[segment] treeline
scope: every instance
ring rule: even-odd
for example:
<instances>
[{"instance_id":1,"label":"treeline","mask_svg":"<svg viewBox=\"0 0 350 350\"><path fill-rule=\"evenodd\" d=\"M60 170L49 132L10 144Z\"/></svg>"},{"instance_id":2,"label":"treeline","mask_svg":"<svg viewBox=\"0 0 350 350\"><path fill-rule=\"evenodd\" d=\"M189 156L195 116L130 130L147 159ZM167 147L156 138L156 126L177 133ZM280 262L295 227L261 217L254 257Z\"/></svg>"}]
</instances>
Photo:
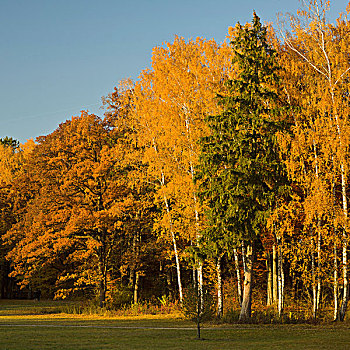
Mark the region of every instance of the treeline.
<instances>
[{"instance_id":1,"label":"treeline","mask_svg":"<svg viewBox=\"0 0 350 350\"><path fill-rule=\"evenodd\" d=\"M32 291L40 290L43 296L58 298L97 298L100 306L117 307L124 304L159 298L182 302L186 289L196 285L200 297L208 286L215 291L219 318L231 307L240 309L240 321L250 320L252 307L271 306L282 316L285 308L308 307L314 320L326 309L334 320L344 320L349 296L348 265L348 240L349 152L350 24L345 14L340 15L335 24L326 22L328 2L310 0L297 17L290 17L275 28L262 26L256 13L250 23L229 28L227 40L221 44L201 38L187 41L177 36L173 42L154 48L151 67L142 71L137 81L124 81L103 100L106 112L103 119L85 111L62 124L52 133L21 145L11 138L0 139L0 231L2 239L0 249L1 297L14 297L17 286Z\"/></svg>"}]
</instances>

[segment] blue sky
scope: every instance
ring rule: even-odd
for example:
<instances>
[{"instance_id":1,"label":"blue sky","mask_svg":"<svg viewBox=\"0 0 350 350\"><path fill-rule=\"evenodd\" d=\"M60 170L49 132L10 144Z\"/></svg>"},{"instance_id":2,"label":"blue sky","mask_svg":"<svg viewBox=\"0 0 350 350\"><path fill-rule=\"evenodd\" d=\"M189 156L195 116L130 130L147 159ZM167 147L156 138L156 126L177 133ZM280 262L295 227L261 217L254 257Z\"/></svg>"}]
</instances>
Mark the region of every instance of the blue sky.
<instances>
[{"instance_id":1,"label":"blue sky","mask_svg":"<svg viewBox=\"0 0 350 350\"><path fill-rule=\"evenodd\" d=\"M141 70L150 65L152 47L161 45L165 41L172 42L176 34L187 39L193 37L215 38L219 42L224 40L228 27L239 21L243 23L251 20L254 8L262 20L275 22L277 12L295 12L299 5L298 0L214 0L57 0L0 0L0 137L11 136L23 143L27 139L51 133L61 123L85 109L102 116L101 97L107 95L120 80L129 77L136 80ZM330 15L332 20L346 7L347 1L333 0Z\"/></svg>"}]
</instances>

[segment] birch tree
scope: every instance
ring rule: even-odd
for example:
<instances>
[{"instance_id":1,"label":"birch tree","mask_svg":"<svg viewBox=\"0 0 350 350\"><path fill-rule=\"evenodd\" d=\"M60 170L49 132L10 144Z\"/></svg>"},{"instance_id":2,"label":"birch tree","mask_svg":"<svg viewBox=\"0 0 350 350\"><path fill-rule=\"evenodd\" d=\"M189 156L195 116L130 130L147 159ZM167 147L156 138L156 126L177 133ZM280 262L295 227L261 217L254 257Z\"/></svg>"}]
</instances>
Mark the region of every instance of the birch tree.
<instances>
[{"instance_id":1,"label":"birch tree","mask_svg":"<svg viewBox=\"0 0 350 350\"><path fill-rule=\"evenodd\" d=\"M152 69L143 71L135 87L134 103L135 127L137 131L138 143L144 147L143 160L148 163L149 179L157 185L157 196L164 210L164 216L159 219L159 229L166 228L170 234L175 257L180 297L182 300L179 242L184 246L192 245L198 246L200 237L200 219L201 211L196 192L194 180L195 176L195 169L198 159L199 148L197 140L208 131L204 121L205 115L218 111L218 107L214 98L216 93L220 91L223 79L229 72L229 56L230 50L225 44L219 45L213 40L207 40L199 38L187 42L182 38L176 37L174 43L166 43L161 47L153 48ZM196 265L197 271L196 278L201 287L203 280L201 261L197 261Z\"/></svg>"},{"instance_id":2,"label":"birch tree","mask_svg":"<svg viewBox=\"0 0 350 350\"><path fill-rule=\"evenodd\" d=\"M315 200L306 209L307 218L313 212L317 237L310 242L317 247L317 274L316 279L313 283L314 305L314 314L318 306L321 287L320 281L322 229L322 225L326 222L323 215L333 216L332 221L336 220L341 227L342 243L342 268L343 292L342 301L337 318L344 319L347 308L349 294L348 277L348 216L347 183L348 166L347 162L349 125L348 118L348 89L347 84L350 68L348 60L349 24L346 15L341 15L336 25L328 24L326 15L330 5L328 1L319 0L301 1L304 6L297 17L289 17L292 33L284 35L286 50L290 52L289 58L293 58L286 66L289 71L295 65L302 65L306 75L299 75L297 83L301 90L310 96L305 100L311 102L303 107L304 113L312 117L308 132L305 128L304 119L294 124L300 131L309 147L309 152L305 153L308 158L312 157L314 183L310 185L307 195L308 199L324 199L315 206ZM333 196L332 183L335 178L339 179L340 194L339 198ZM337 249L334 245L334 261L337 262ZM307 84L305 79L312 79L312 83ZM305 161L304 157L302 168L305 173ZM342 213L335 219L335 213ZM335 235L333 242L339 241ZM338 230L332 230L336 234ZM318 208L316 213L314 208Z\"/></svg>"}]
</instances>

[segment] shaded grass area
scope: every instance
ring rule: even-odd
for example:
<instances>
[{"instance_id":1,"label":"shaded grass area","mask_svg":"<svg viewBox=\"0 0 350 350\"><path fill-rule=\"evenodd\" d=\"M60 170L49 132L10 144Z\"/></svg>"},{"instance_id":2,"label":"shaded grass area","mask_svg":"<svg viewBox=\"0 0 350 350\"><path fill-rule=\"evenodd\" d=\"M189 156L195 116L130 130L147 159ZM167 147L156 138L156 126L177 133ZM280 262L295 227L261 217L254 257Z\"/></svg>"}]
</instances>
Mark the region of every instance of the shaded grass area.
<instances>
[{"instance_id":1,"label":"shaded grass area","mask_svg":"<svg viewBox=\"0 0 350 350\"><path fill-rule=\"evenodd\" d=\"M350 329L348 324L330 324L321 326L303 325L214 325L206 324L202 331L203 340L196 340L196 331L193 324L183 320L175 315L149 315L137 317L108 317L88 315L71 315L60 312L56 314L50 312L62 306L61 302L0 301L0 349L16 350L45 349L180 349L329 349L345 349L349 347L350 341ZM46 311L38 314L40 310Z\"/></svg>"},{"instance_id":2,"label":"shaded grass area","mask_svg":"<svg viewBox=\"0 0 350 350\"><path fill-rule=\"evenodd\" d=\"M280 327L261 327L246 329L239 328L223 329L203 329L204 340L195 340L196 331L190 328L185 330L182 328L178 330L170 329L131 329L66 327L62 326L57 327L9 326L0 325L0 339L1 349L15 350L20 349L119 349L253 349L344 349L348 348L350 337L348 329L308 329Z\"/></svg>"},{"instance_id":3,"label":"shaded grass area","mask_svg":"<svg viewBox=\"0 0 350 350\"><path fill-rule=\"evenodd\" d=\"M65 308L73 307L74 303L73 302L51 301L45 301L23 300L12 300L0 299L0 317L4 316L19 315L35 315L54 314L58 314L63 312Z\"/></svg>"}]
</instances>

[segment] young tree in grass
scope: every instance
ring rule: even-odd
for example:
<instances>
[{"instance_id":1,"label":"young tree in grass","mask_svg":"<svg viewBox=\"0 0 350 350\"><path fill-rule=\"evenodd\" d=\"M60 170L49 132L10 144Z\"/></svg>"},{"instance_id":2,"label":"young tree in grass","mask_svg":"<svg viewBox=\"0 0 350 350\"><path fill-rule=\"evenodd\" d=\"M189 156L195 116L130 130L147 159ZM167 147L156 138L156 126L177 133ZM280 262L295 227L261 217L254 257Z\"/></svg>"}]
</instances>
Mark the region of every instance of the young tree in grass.
<instances>
[{"instance_id":1,"label":"young tree in grass","mask_svg":"<svg viewBox=\"0 0 350 350\"><path fill-rule=\"evenodd\" d=\"M186 318L197 324L197 339L201 339L201 324L205 321L210 320L214 314L213 299L209 289L198 283L196 283L185 291L184 297L182 305L182 311Z\"/></svg>"},{"instance_id":2,"label":"young tree in grass","mask_svg":"<svg viewBox=\"0 0 350 350\"><path fill-rule=\"evenodd\" d=\"M219 102L223 107L223 112L219 115L208 117L207 121L211 130L211 135L201 139L202 149L199 170L201 185L200 195L207 208L206 213L208 228L208 233L213 230L221 231L223 240L244 241L246 245L246 267L244 275L244 289L240 320L245 321L250 318L253 275L254 244L274 204L276 196L284 184L283 169L279 157L276 136L281 126L279 100L277 93L279 67L276 62L276 53L268 44L266 27L261 25L259 17L254 13L253 23L242 26L238 24L235 29L235 34L231 43L234 53L233 64L237 74L235 79L227 81L228 95L219 97Z\"/></svg>"}]
</instances>

